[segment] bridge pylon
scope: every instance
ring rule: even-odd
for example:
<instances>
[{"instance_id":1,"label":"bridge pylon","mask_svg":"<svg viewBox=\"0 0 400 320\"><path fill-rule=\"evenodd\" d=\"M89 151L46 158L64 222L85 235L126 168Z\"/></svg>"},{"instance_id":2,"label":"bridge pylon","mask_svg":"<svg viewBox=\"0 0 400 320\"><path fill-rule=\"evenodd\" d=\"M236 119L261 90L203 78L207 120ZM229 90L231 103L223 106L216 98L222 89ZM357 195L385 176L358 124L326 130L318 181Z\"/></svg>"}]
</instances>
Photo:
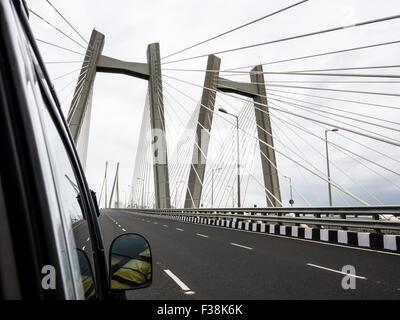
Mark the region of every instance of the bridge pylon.
<instances>
[{"instance_id":1,"label":"bridge pylon","mask_svg":"<svg viewBox=\"0 0 400 320\"><path fill-rule=\"evenodd\" d=\"M84 168L86 167L87 149L90 125L90 117L92 105L92 94L94 82L96 75L98 60L100 59L104 45L105 36L95 30L93 30L88 46L75 89L69 112L67 116L67 122L73 139L77 148L79 156Z\"/></svg>"},{"instance_id":2,"label":"bridge pylon","mask_svg":"<svg viewBox=\"0 0 400 320\"><path fill-rule=\"evenodd\" d=\"M207 67L206 72L203 89L200 108L197 125L195 141L190 169L188 184L184 206L186 208L199 208L201 199L204 178L206 167L206 163L210 136L209 132L211 131L216 96L217 82L218 79L221 60L213 54L208 57Z\"/></svg>"},{"instance_id":3,"label":"bridge pylon","mask_svg":"<svg viewBox=\"0 0 400 320\"><path fill-rule=\"evenodd\" d=\"M155 205L157 209L166 208L170 208L170 198L168 164L166 137L165 136L165 128L164 109L162 87L160 55L159 43L149 44L147 52L147 63L128 62L109 57L102 55L105 38L100 32L93 30L71 104L67 119L68 124L74 141L77 147L81 162L85 165L86 161L91 109L91 101L94 83L97 72L123 74L148 81L150 98L150 115L152 135L155 200Z\"/></svg>"},{"instance_id":4,"label":"bridge pylon","mask_svg":"<svg viewBox=\"0 0 400 320\"><path fill-rule=\"evenodd\" d=\"M166 136L164 112L164 106L162 86L162 81L160 55L160 50L158 42L148 45L147 58L150 77L149 82L150 113L150 117L152 133L152 139L153 163L155 198L157 208L170 208L170 196L169 179L168 162Z\"/></svg>"},{"instance_id":5,"label":"bridge pylon","mask_svg":"<svg viewBox=\"0 0 400 320\"><path fill-rule=\"evenodd\" d=\"M281 195L277 167L275 151L271 125L264 77L262 65L258 65L252 69L250 74L251 82L256 86L258 94L253 97L255 114L259 144L262 162L262 167L265 189L270 191L270 195L267 195L267 206L280 207Z\"/></svg>"},{"instance_id":6,"label":"bridge pylon","mask_svg":"<svg viewBox=\"0 0 400 320\"><path fill-rule=\"evenodd\" d=\"M198 208L200 204L205 171L209 140L209 136L211 131L214 108L217 91L232 93L248 97L253 99L262 167L267 206L272 207L281 207L281 196L273 138L267 100L265 84L262 65L258 65L251 70L250 75L251 82L247 83L233 81L219 77L219 73L221 61L217 56L210 55L208 60L201 102L201 106L198 119L195 142L185 202L185 208ZM204 134L204 129L209 132Z\"/></svg>"},{"instance_id":7,"label":"bridge pylon","mask_svg":"<svg viewBox=\"0 0 400 320\"><path fill-rule=\"evenodd\" d=\"M267 206L272 207L281 207L281 194L280 190L275 152L272 132L264 77L262 65L258 65L251 70L250 75L251 83L238 82L225 79L219 77L217 88L219 91L232 93L252 98L254 102L254 106L261 160L264 184Z\"/></svg>"}]
</instances>

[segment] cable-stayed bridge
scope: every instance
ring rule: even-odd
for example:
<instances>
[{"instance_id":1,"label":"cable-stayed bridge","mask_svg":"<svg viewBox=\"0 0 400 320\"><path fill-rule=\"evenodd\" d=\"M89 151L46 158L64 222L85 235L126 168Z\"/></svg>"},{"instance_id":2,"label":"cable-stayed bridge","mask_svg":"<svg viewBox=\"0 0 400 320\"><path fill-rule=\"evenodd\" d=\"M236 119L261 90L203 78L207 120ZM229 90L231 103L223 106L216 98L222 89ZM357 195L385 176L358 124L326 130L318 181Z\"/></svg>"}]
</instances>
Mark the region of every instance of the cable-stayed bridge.
<instances>
[{"instance_id":1,"label":"cable-stayed bridge","mask_svg":"<svg viewBox=\"0 0 400 320\"><path fill-rule=\"evenodd\" d=\"M121 74L148 82L148 89L143 94L144 106L134 106L141 121L134 161L131 168L132 176L129 193L123 202L120 193L119 163L114 176L107 162L98 195L99 203L105 210L101 222L108 233L114 233L114 223L121 229L147 230L159 248L170 250L158 233L174 231L177 235L167 235L179 250L186 253L198 250L203 259L208 260L196 241L185 234L190 233L203 240L215 239L215 250L226 250L225 259L231 257L225 245L250 251L262 250L264 243L259 234L267 234L284 238L274 238L272 247L287 246L287 258L274 257L283 264L270 266L271 270L286 268L290 255L307 245L301 242L290 248L287 238L395 252L400 251L398 194L400 187L399 149L400 145L399 65L390 57L399 50L400 37L376 36L383 26L397 28L400 15L382 16L302 33L291 32L288 36L247 44L235 44L230 48L203 53L199 50L206 43L216 43L222 38L308 5L310 1L302 1L282 8L164 56L158 43L149 44L141 61L128 61L105 55L102 50L107 46L107 36L93 29L90 39L85 39L61 12L48 2L69 29L68 33L33 9L31 18L42 22L64 37L65 43L54 43L38 37L38 43L79 57L73 60L48 61L48 65L73 65L70 70L53 78L54 82L75 76L57 91L61 94L71 90L64 98L70 103L66 117L82 162L86 166L92 115L96 110L96 105L92 103L97 73ZM364 28L375 35L361 43L344 46L340 40L334 48L310 47L303 55L290 52L249 65L240 64L240 56L254 49L295 42L301 43L309 38L334 36L339 40L354 32L362 32ZM301 269L307 274L309 268L339 270L340 263L332 267L332 259L355 262L355 256L368 255L367 251L353 255L314 244L307 244L314 247L322 263L303 262ZM383 273L398 260L382 259L373 260ZM237 66L225 67L224 56L237 53ZM252 283L256 290L262 291L262 284ZM185 260L178 253L173 259ZM263 268L255 260L256 270ZM189 296L192 290L181 290ZM393 272L386 277L392 281ZM258 234L242 233L230 229ZM299 262L306 258L300 254ZM200 60L205 66L199 69ZM394 293L399 288L390 288Z\"/></svg>"}]
</instances>

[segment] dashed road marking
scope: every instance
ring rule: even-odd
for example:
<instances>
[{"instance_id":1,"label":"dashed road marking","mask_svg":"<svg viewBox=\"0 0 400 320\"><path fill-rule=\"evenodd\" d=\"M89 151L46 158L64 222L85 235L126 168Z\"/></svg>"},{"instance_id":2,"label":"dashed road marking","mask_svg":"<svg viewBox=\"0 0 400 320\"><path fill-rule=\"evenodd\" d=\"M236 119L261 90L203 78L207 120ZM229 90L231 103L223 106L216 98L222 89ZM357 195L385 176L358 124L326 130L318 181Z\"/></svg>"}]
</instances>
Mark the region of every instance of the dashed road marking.
<instances>
[{"instance_id":1,"label":"dashed road marking","mask_svg":"<svg viewBox=\"0 0 400 320\"><path fill-rule=\"evenodd\" d=\"M332 269L317 265L309 263L307 263L307 265L313 267L332 272L341 274L352 277L364 280L368 280L367 279L366 277L354 275L344 272Z\"/></svg>"},{"instance_id":2,"label":"dashed road marking","mask_svg":"<svg viewBox=\"0 0 400 320\"><path fill-rule=\"evenodd\" d=\"M185 230L178 228L176 228L176 230L181 231L181 232Z\"/></svg>"},{"instance_id":3,"label":"dashed road marking","mask_svg":"<svg viewBox=\"0 0 400 320\"><path fill-rule=\"evenodd\" d=\"M179 287L183 290L185 294L195 294L195 292L193 291L184 283L174 274L169 270L164 270L165 273L172 278Z\"/></svg>"},{"instance_id":4,"label":"dashed road marking","mask_svg":"<svg viewBox=\"0 0 400 320\"><path fill-rule=\"evenodd\" d=\"M196 234L196 235L201 237L208 238L209 236L197 233Z\"/></svg>"}]
</instances>

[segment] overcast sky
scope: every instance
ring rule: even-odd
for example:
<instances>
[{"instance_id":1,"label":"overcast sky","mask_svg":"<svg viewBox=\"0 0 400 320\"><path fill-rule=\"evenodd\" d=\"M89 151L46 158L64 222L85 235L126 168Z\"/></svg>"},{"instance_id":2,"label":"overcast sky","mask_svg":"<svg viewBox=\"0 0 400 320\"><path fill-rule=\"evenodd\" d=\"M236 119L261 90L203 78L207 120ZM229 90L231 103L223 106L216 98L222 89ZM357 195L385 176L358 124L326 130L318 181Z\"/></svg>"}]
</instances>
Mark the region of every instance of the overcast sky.
<instances>
[{"instance_id":1,"label":"overcast sky","mask_svg":"<svg viewBox=\"0 0 400 320\"><path fill-rule=\"evenodd\" d=\"M89 40L93 27L105 35L104 55L127 61L146 62L146 50L149 43L160 42L161 57L297 2L292 0L203 1L173 0L166 1L90 0L52 0L52 2L85 38ZM400 111L395 109L303 96L314 95L396 107L400 107L400 97L336 92L280 87L275 85L287 85L399 94L400 83L294 83L289 81L395 81L400 79L275 75L265 75L269 103L299 114L356 130L355 125L370 132L400 141ZM94 86L90 137L86 170L89 183L99 193L106 161L110 162L109 191L117 162L120 162L120 187L128 196L134 168L139 134L147 89L146 81L125 76L98 73ZM170 61L287 37L393 15L400 14L400 2L396 0L311 0L302 5L165 60ZM349 156L330 145L331 178L356 196L370 204L398 204L400 180L399 147L366 138L342 130L337 133L329 133L329 140L388 169L367 162L353 155ZM400 40L400 19L266 46L217 55L222 59L221 70L390 41ZM325 146L324 141L286 124L291 121L323 139L325 128L332 128L271 110L276 149L312 169L326 173ZM165 77L171 76L203 86L204 72L164 71L165 105L170 159L174 158L173 152L183 131L201 96L202 89ZM382 47L264 66L264 71L285 71L399 65L400 44ZM328 205L327 183L296 164L281 154L277 154L278 168L281 174L291 177L295 188L294 197L295 205ZM256 142L242 135L242 152L248 161L243 169L246 192L245 206L265 206L265 196L258 181L262 181L260 157L257 153L252 162ZM83 49L32 15L30 19L36 37L84 53ZM209 160L216 166L221 152L220 142L225 140L232 126L219 115L214 118ZM45 0L29 0L30 8L81 43L84 43L53 10ZM321 116L295 106L277 101L281 99L325 111L327 107L354 112L345 116L380 124L394 129L386 129L330 115ZM69 108L78 71L54 82L66 113ZM79 55L41 44L44 61L82 61ZM202 70L206 68L207 57L163 65L164 70L173 68ZM216 104L232 112L240 112L244 102L218 93ZM215 187L222 190L217 202L220 206L231 205L231 198L226 186L235 184L234 179L228 180L218 179ZM48 64L50 74L53 79L70 71L79 70L80 62L65 64ZM360 203L333 188L334 205L355 205ZM345 71L349 73L398 74L399 67L386 69ZM289 198L289 181L281 176L282 201L287 205ZM241 81L249 81L249 75L237 76L224 73L223 77ZM178 88L195 100L191 100L173 90L171 86ZM345 138L352 139L378 151L373 151ZM178 191L178 201L183 202L184 193ZM210 199L208 192L203 202L208 207ZM234 160L229 174L235 175ZM247 188L248 172L252 172ZM209 181L204 190L211 189ZM387 121L377 121L371 118L379 118ZM186 187L183 182L180 187L181 191ZM294 152L305 158L306 163ZM343 113L328 109L334 113Z\"/></svg>"}]
</instances>

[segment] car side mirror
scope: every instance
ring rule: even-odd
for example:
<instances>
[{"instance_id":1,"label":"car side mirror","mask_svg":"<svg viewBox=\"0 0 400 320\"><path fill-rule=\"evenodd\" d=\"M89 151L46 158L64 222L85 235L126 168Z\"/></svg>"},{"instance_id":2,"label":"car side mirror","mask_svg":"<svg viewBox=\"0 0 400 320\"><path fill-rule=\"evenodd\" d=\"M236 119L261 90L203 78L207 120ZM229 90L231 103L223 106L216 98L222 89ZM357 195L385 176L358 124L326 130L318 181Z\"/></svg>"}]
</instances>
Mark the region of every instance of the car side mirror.
<instances>
[{"instance_id":1,"label":"car side mirror","mask_svg":"<svg viewBox=\"0 0 400 320\"><path fill-rule=\"evenodd\" d=\"M96 288L93 274L89 260L85 252L79 249L77 249L77 253L79 266L82 285L83 286L84 296L86 300L94 299L96 296Z\"/></svg>"},{"instance_id":2,"label":"car side mirror","mask_svg":"<svg viewBox=\"0 0 400 320\"><path fill-rule=\"evenodd\" d=\"M152 282L152 260L150 246L145 238L137 234L124 234L114 239L110 247L109 262L109 266L110 270L109 275L109 284L111 291L124 291L148 287Z\"/></svg>"}]
</instances>

